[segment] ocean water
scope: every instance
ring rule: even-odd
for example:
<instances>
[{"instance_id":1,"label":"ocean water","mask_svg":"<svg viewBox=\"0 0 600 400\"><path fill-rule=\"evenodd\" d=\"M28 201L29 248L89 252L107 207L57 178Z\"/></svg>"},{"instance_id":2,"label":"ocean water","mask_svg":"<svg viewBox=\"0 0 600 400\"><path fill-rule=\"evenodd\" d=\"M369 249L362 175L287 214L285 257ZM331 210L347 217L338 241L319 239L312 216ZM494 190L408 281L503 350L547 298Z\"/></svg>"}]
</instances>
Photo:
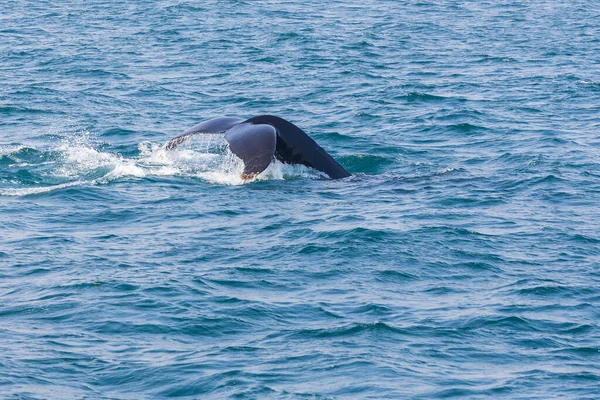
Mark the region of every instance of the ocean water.
<instances>
[{"instance_id":1,"label":"ocean water","mask_svg":"<svg viewBox=\"0 0 600 400\"><path fill-rule=\"evenodd\" d=\"M2 0L0 18L0 399L281 398L423 398L598 399L600 394L600 6L595 1L390 1L105 1ZM245 183L238 177L241 166L220 136L208 135L172 153L162 150L163 143L200 121L217 116L249 117L265 113L278 115L299 125L354 175L335 181L307 168L276 163L256 179Z\"/></svg>"}]
</instances>

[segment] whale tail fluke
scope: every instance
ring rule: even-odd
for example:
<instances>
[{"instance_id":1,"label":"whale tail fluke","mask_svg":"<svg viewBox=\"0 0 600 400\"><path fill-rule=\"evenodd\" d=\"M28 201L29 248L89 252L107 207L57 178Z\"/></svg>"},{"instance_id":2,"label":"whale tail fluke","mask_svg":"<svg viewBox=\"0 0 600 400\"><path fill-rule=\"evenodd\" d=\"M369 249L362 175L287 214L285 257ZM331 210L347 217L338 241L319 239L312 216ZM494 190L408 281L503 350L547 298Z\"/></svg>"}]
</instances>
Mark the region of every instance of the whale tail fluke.
<instances>
[{"instance_id":1,"label":"whale tail fluke","mask_svg":"<svg viewBox=\"0 0 600 400\"><path fill-rule=\"evenodd\" d=\"M301 164L315 169L325 173L334 180L351 176L342 166L302 130L290 122L278 117L270 115L262 115L243 121L239 119L226 117L213 119L199 123L182 134L172 139L165 144L165 150L172 150L192 136L198 134L224 133L232 152L244 162L244 171L241 177L248 179L253 177L265 170L274 158L288 164Z\"/></svg>"}]
</instances>

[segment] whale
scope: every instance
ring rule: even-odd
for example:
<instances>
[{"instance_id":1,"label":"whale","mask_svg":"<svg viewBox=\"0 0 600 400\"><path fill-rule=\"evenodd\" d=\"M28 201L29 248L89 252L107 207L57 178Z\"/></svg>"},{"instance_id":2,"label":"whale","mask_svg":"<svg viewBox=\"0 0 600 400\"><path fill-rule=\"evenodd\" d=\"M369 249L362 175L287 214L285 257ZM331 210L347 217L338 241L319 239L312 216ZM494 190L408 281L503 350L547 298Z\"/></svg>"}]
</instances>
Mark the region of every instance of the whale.
<instances>
[{"instance_id":1,"label":"whale","mask_svg":"<svg viewBox=\"0 0 600 400\"><path fill-rule=\"evenodd\" d=\"M230 117L223 117L215 118L201 122L168 141L163 147L168 151L175 149L195 135L204 134L222 134L229 145L230 151L243 161L244 167L242 178L246 180L254 178L268 167L275 160L288 164L300 164L315 169L324 173L332 179L339 179L351 176L351 174L301 129L292 123L282 118L272 115L260 115L246 120Z\"/></svg>"}]
</instances>

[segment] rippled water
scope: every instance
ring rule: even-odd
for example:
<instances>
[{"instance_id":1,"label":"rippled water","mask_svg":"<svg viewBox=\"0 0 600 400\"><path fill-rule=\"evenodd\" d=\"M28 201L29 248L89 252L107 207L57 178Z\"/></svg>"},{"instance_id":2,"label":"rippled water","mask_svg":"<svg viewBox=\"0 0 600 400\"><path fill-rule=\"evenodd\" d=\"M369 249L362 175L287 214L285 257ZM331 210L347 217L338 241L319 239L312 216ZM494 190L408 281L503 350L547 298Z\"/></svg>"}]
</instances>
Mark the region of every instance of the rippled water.
<instances>
[{"instance_id":1,"label":"rippled water","mask_svg":"<svg viewBox=\"0 0 600 400\"><path fill-rule=\"evenodd\" d=\"M600 7L594 1L362 1L358 2L274 1L71 1L67 2L4 0L0 20L0 393L8 398L399 398L598 398L600 394L600 134ZM209 135L171 154L160 147L169 139L202 120L219 116L249 117L265 113L280 115L302 127L354 175L336 182L311 169L274 164L253 182L239 180L240 161L230 154L222 138Z\"/></svg>"}]
</instances>

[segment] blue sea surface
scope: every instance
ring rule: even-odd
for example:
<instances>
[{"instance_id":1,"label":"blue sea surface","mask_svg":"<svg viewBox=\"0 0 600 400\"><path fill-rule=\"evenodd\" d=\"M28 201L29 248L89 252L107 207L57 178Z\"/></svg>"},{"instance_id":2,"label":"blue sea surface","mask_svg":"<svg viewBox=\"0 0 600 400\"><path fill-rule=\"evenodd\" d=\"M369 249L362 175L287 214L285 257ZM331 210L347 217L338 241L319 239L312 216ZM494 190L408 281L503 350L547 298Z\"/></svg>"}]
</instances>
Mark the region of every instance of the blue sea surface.
<instances>
[{"instance_id":1,"label":"blue sea surface","mask_svg":"<svg viewBox=\"0 0 600 400\"><path fill-rule=\"evenodd\" d=\"M0 13L0 399L60 399L221 398L254 399L419 398L600 399L600 6L597 1L494 1L438 0L286 1L91 0L3 0ZM248 183L239 178L241 164L219 135L205 135L174 151L164 151L163 143L200 121L219 116L246 118L272 113L299 125L354 176L335 181L310 168L275 163Z\"/></svg>"}]
</instances>

